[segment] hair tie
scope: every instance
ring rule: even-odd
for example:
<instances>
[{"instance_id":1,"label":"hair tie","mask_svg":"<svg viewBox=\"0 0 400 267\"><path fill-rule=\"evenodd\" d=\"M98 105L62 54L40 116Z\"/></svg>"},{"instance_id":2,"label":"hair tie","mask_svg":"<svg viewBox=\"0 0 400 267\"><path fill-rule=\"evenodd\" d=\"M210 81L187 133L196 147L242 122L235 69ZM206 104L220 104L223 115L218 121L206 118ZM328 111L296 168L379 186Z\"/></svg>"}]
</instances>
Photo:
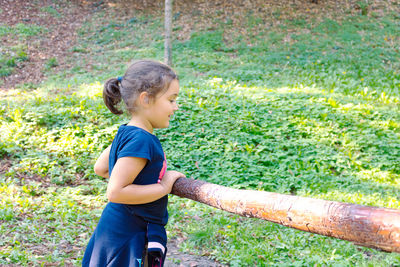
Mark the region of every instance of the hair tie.
<instances>
[{"instance_id":1,"label":"hair tie","mask_svg":"<svg viewBox=\"0 0 400 267\"><path fill-rule=\"evenodd\" d=\"M119 76L117 79L118 82L121 83L123 78L122 76Z\"/></svg>"}]
</instances>

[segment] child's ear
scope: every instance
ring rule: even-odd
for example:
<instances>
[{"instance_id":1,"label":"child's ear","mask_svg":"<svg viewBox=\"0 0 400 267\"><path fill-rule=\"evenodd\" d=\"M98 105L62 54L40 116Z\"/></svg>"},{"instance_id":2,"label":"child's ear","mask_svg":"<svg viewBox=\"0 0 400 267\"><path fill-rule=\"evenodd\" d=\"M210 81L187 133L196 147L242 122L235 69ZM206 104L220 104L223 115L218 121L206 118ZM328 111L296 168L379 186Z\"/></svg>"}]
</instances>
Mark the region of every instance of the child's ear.
<instances>
[{"instance_id":1,"label":"child's ear","mask_svg":"<svg viewBox=\"0 0 400 267\"><path fill-rule=\"evenodd\" d=\"M146 92L142 92L139 96L139 100L141 105L145 106L149 105L150 101L149 100L149 94Z\"/></svg>"}]
</instances>

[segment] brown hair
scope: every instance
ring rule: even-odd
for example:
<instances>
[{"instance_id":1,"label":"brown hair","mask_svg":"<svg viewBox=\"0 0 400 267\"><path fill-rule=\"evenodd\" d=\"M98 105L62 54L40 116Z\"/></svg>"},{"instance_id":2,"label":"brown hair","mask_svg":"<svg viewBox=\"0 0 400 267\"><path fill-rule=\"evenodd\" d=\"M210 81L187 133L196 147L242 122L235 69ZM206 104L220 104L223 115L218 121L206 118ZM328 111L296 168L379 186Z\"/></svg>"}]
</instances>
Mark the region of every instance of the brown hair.
<instances>
[{"instance_id":1,"label":"brown hair","mask_svg":"<svg viewBox=\"0 0 400 267\"><path fill-rule=\"evenodd\" d=\"M117 107L122 99L131 114L136 108L134 104L138 96L143 92L147 92L152 101L158 93L168 90L170 84L174 79L178 79L177 74L168 66L160 62L149 60L139 60L130 65L123 77L116 78L112 78L106 81L103 91L103 99L106 105L111 112L118 115L124 112Z\"/></svg>"}]
</instances>

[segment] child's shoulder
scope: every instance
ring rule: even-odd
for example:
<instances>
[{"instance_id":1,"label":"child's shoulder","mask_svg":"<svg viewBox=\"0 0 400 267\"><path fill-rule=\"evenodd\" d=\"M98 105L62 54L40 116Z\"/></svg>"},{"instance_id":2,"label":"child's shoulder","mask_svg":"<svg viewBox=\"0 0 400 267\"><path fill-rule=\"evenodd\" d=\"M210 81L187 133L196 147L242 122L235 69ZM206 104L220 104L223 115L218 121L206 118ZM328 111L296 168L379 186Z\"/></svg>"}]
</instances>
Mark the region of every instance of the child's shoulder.
<instances>
[{"instance_id":1,"label":"child's shoulder","mask_svg":"<svg viewBox=\"0 0 400 267\"><path fill-rule=\"evenodd\" d=\"M117 135L118 139L126 141L133 140L144 142L151 142L158 141L158 139L156 136L141 128L124 124L120 126Z\"/></svg>"}]
</instances>

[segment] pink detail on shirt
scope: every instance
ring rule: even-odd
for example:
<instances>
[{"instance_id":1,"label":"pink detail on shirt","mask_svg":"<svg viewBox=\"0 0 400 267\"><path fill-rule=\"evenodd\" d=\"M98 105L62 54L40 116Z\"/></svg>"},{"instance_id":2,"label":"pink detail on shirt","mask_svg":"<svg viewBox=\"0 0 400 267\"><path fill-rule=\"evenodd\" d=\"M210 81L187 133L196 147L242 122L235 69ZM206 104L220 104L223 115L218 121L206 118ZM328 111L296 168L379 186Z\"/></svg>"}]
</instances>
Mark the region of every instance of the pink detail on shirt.
<instances>
[{"instance_id":1,"label":"pink detail on shirt","mask_svg":"<svg viewBox=\"0 0 400 267\"><path fill-rule=\"evenodd\" d=\"M167 169L167 163L165 155L165 154L164 152L164 157L163 166L160 172L159 176L158 183L160 183Z\"/></svg>"}]
</instances>

